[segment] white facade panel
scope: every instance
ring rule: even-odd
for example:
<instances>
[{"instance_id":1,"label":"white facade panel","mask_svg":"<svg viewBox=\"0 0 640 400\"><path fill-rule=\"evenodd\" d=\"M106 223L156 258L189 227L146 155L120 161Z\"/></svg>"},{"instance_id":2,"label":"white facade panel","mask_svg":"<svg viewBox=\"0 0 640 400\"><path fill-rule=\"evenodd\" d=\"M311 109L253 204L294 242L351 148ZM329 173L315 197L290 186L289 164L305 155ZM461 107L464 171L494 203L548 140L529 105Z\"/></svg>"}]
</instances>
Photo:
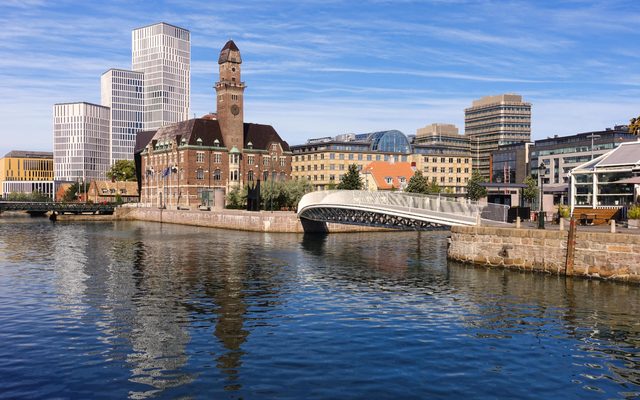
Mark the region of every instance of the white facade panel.
<instances>
[{"instance_id":1,"label":"white facade panel","mask_svg":"<svg viewBox=\"0 0 640 400\"><path fill-rule=\"evenodd\" d=\"M153 130L165 125L181 121L187 120L189 116L190 98L190 34L188 30L163 23L153 25L136 29L132 31L132 70L144 73L144 130Z\"/></svg>"},{"instance_id":2,"label":"white facade panel","mask_svg":"<svg viewBox=\"0 0 640 400\"><path fill-rule=\"evenodd\" d=\"M143 101L143 73L134 71L111 69L101 76L101 101L102 105L110 108L110 147L109 151L110 165L114 164L117 160L132 160L137 132L143 129L143 112L144 108Z\"/></svg>"},{"instance_id":3,"label":"white facade panel","mask_svg":"<svg viewBox=\"0 0 640 400\"><path fill-rule=\"evenodd\" d=\"M110 165L110 155L109 151L110 143L110 108L89 103L74 103L56 104L53 111L54 139L54 181L70 181L87 182L93 179L106 179L106 172Z\"/></svg>"}]
</instances>

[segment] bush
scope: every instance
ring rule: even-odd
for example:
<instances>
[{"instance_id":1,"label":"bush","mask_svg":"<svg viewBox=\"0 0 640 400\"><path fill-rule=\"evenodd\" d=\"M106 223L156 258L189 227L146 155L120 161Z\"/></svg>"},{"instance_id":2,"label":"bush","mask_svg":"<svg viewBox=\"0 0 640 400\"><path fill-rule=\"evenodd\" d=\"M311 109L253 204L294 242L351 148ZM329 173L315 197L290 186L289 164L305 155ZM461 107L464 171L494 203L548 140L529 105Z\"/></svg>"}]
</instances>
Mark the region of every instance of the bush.
<instances>
[{"instance_id":1,"label":"bush","mask_svg":"<svg viewBox=\"0 0 640 400\"><path fill-rule=\"evenodd\" d=\"M559 205L558 208L558 213L560 217L565 218L569 218L570 216L570 211L568 206Z\"/></svg>"},{"instance_id":2,"label":"bush","mask_svg":"<svg viewBox=\"0 0 640 400\"><path fill-rule=\"evenodd\" d=\"M640 205L635 205L630 208L629 209L627 215L628 219L640 219Z\"/></svg>"}]
</instances>

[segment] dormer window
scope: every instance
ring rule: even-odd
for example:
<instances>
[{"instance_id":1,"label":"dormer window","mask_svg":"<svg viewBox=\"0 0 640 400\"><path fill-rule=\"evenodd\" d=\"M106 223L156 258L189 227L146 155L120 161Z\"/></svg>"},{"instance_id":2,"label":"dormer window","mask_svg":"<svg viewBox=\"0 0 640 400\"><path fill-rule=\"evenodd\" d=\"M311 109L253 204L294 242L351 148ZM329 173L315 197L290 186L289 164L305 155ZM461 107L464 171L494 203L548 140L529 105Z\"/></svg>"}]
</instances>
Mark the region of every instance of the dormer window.
<instances>
[{"instance_id":1,"label":"dormer window","mask_svg":"<svg viewBox=\"0 0 640 400\"><path fill-rule=\"evenodd\" d=\"M214 146L219 147L220 143L218 139L215 139L214 142Z\"/></svg>"},{"instance_id":2,"label":"dormer window","mask_svg":"<svg viewBox=\"0 0 640 400\"><path fill-rule=\"evenodd\" d=\"M203 144L203 140L201 138L197 138L196 143L198 144L196 145L202 146Z\"/></svg>"}]
</instances>

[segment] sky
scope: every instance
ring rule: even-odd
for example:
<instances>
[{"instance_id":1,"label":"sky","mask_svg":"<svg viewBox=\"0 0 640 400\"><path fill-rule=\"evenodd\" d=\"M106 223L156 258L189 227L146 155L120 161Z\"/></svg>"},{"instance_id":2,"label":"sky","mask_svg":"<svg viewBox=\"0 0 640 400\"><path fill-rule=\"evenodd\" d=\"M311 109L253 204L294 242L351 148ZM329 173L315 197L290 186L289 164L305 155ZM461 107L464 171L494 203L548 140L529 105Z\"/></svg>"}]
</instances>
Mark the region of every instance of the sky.
<instances>
[{"instance_id":1,"label":"sky","mask_svg":"<svg viewBox=\"0 0 640 400\"><path fill-rule=\"evenodd\" d=\"M628 123L629 118L640 115L640 0L616 1L382 0L203 1L187 0L143 1L106 1L0 0L0 157L11 150L52 150L52 108L55 103L83 101L100 103L100 75L110 68L131 69L131 30L162 21L191 30L191 115L201 116L215 110L214 82L218 79L217 57L226 40L233 39L240 49L243 61L243 79L248 86L245 92L245 121L272 125L289 144L301 144L310 138L393 129L414 135L418 128L435 122L454 123L464 132L464 109L482 96L517 92L532 104L532 139L591 131Z\"/></svg>"}]
</instances>

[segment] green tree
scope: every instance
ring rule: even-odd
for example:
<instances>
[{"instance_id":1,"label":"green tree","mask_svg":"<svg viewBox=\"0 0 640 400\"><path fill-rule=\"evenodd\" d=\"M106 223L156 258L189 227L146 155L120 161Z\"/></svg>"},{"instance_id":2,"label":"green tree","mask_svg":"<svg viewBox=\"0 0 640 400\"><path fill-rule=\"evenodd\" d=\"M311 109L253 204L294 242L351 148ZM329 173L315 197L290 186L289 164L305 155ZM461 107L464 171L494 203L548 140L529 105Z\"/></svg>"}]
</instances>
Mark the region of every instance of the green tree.
<instances>
[{"instance_id":1,"label":"green tree","mask_svg":"<svg viewBox=\"0 0 640 400\"><path fill-rule=\"evenodd\" d=\"M78 200L79 194L81 194L86 193L87 185L81 185L80 183L76 182L75 182L64 192L62 200L66 202L72 202Z\"/></svg>"},{"instance_id":2,"label":"green tree","mask_svg":"<svg viewBox=\"0 0 640 400\"><path fill-rule=\"evenodd\" d=\"M107 178L118 181L136 181L136 171L134 161L130 160L119 160L114 163L106 173Z\"/></svg>"},{"instance_id":3,"label":"green tree","mask_svg":"<svg viewBox=\"0 0 640 400\"><path fill-rule=\"evenodd\" d=\"M407 185L404 190L405 192L412 193L429 194L429 183L427 179L423 176L422 172L418 170L410 179Z\"/></svg>"},{"instance_id":4,"label":"green tree","mask_svg":"<svg viewBox=\"0 0 640 400\"><path fill-rule=\"evenodd\" d=\"M629 132L636 135L640 136L640 116L636 117L638 118L631 118L629 126Z\"/></svg>"},{"instance_id":5,"label":"green tree","mask_svg":"<svg viewBox=\"0 0 640 400\"><path fill-rule=\"evenodd\" d=\"M226 209L242 209L246 208L247 194L247 187L242 188L236 187L229 191L226 197Z\"/></svg>"},{"instance_id":6,"label":"green tree","mask_svg":"<svg viewBox=\"0 0 640 400\"><path fill-rule=\"evenodd\" d=\"M486 197L487 193L487 189L479 184L486 182L478 170L474 170L471 177L468 182L466 189L467 193L466 197L472 200L476 201L484 197Z\"/></svg>"},{"instance_id":7,"label":"green tree","mask_svg":"<svg viewBox=\"0 0 640 400\"><path fill-rule=\"evenodd\" d=\"M340 182L337 186L337 189L342 190L362 190L363 186L363 183L359 173L358 168L356 164L350 164L347 173L343 175Z\"/></svg>"},{"instance_id":8,"label":"green tree","mask_svg":"<svg viewBox=\"0 0 640 400\"><path fill-rule=\"evenodd\" d=\"M442 188L437 182L435 176L431 181L428 188L428 194L438 194L442 192Z\"/></svg>"},{"instance_id":9,"label":"green tree","mask_svg":"<svg viewBox=\"0 0 640 400\"><path fill-rule=\"evenodd\" d=\"M286 193L286 206L294 211L302 197L307 193L313 191L313 186L308 180L304 179L294 180L286 181L284 185L284 189Z\"/></svg>"},{"instance_id":10,"label":"green tree","mask_svg":"<svg viewBox=\"0 0 640 400\"><path fill-rule=\"evenodd\" d=\"M530 175L524 179L523 183L527 186L523 189L522 193L523 199L531 204L538 196L539 192L536 180Z\"/></svg>"}]
</instances>

